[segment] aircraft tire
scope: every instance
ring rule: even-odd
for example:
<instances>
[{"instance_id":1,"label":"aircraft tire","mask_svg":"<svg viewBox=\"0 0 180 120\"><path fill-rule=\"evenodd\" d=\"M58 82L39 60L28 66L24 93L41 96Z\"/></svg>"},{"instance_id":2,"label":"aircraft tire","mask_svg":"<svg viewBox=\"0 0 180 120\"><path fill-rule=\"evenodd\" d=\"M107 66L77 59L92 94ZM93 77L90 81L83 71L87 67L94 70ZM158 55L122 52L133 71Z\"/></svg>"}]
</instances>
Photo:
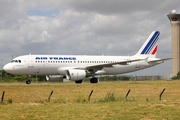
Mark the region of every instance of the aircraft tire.
<instances>
[{"instance_id":1,"label":"aircraft tire","mask_svg":"<svg viewBox=\"0 0 180 120\"><path fill-rule=\"evenodd\" d=\"M27 84L31 84L31 80L27 80L26 83Z\"/></svg>"},{"instance_id":2,"label":"aircraft tire","mask_svg":"<svg viewBox=\"0 0 180 120\"><path fill-rule=\"evenodd\" d=\"M79 80L74 82L77 84L81 84L82 82L82 80Z\"/></svg>"},{"instance_id":3,"label":"aircraft tire","mask_svg":"<svg viewBox=\"0 0 180 120\"><path fill-rule=\"evenodd\" d=\"M98 83L98 79L96 78L91 78L90 81L90 83Z\"/></svg>"}]
</instances>

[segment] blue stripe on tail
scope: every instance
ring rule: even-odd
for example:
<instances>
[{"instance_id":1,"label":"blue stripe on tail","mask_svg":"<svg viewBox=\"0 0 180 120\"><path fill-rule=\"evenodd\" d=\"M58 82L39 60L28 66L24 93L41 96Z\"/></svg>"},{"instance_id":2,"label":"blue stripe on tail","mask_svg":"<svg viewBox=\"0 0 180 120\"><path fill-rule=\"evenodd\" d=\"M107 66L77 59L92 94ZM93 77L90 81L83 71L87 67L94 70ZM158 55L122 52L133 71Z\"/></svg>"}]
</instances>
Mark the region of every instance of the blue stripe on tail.
<instances>
[{"instance_id":1,"label":"blue stripe on tail","mask_svg":"<svg viewBox=\"0 0 180 120\"><path fill-rule=\"evenodd\" d=\"M142 54L149 54L152 49L158 40L158 37L160 33L159 31L156 31L150 40L141 53Z\"/></svg>"}]
</instances>

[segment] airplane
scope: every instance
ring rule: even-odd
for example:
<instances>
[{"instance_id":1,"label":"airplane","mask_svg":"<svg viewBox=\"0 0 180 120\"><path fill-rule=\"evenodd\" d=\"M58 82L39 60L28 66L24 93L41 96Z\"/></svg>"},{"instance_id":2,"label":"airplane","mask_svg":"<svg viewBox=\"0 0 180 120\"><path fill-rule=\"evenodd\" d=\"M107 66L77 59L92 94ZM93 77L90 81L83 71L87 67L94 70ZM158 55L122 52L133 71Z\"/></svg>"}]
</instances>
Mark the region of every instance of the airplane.
<instances>
[{"instance_id":1,"label":"airplane","mask_svg":"<svg viewBox=\"0 0 180 120\"><path fill-rule=\"evenodd\" d=\"M9 63L8 63L2 68L7 72L12 74L21 75L27 75L28 77L26 84L30 84L31 82L30 77L31 75L35 75L39 76L46 75L47 78L50 75L58 75L62 76L68 80L73 81L78 84L82 83L83 79L87 77L91 77L90 82L91 83L98 83L98 78L95 76L100 75L109 75L122 74L140 70L154 66L164 62L166 60L168 60L172 58L159 59L161 58L156 58L156 55L158 47L158 43L160 32L158 31L153 31L139 50L135 55L129 56L103 56L105 55L100 56L88 55L89 56L83 55L32 55L32 54L20 56L15 58Z\"/></svg>"}]
</instances>

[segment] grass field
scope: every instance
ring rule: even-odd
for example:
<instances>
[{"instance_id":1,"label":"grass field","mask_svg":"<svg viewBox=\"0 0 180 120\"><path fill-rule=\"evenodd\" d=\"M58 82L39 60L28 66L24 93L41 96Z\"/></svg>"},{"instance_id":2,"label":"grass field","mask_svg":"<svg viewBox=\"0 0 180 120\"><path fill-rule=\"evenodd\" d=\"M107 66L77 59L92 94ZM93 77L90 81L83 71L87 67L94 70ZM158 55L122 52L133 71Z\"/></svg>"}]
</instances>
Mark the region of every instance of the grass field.
<instances>
[{"instance_id":1,"label":"grass field","mask_svg":"<svg viewBox=\"0 0 180 120\"><path fill-rule=\"evenodd\" d=\"M5 90L5 94L3 103L0 103L0 120L33 120L38 119L47 120L61 120L59 119L76 120L175 120L180 119L180 81L160 81L137 81L136 83L132 81L124 82L120 81L112 82L100 82L97 84L92 84L85 82L80 85L76 85L74 82L54 83L33 83L30 85L25 85L25 83L0 83L0 97ZM162 101L159 100L159 95L165 87L165 90L162 96ZM88 96L93 89L93 92L90 101L88 101ZM50 102L47 101L50 94L53 89L53 93L51 97ZM126 100L125 97L129 89L131 90Z\"/></svg>"}]
</instances>

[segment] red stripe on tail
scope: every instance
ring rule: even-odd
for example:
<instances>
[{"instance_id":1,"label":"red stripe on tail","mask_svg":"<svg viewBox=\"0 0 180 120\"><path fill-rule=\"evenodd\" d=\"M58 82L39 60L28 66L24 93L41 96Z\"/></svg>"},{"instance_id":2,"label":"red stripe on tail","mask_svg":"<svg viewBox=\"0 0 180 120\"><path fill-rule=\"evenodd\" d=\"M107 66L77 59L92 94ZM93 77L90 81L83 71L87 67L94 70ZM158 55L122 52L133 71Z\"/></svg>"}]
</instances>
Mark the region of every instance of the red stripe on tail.
<instances>
[{"instance_id":1,"label":"red stripe on tail","mask_svg":"<svg viewBox=\"0 0 180 120\"><path fill-rule=\"evenodd\" d=\"M154 49L152 53L151 52L152 55L156 54L158 46L158 44Z\"/></svg>"}]
</instances>

